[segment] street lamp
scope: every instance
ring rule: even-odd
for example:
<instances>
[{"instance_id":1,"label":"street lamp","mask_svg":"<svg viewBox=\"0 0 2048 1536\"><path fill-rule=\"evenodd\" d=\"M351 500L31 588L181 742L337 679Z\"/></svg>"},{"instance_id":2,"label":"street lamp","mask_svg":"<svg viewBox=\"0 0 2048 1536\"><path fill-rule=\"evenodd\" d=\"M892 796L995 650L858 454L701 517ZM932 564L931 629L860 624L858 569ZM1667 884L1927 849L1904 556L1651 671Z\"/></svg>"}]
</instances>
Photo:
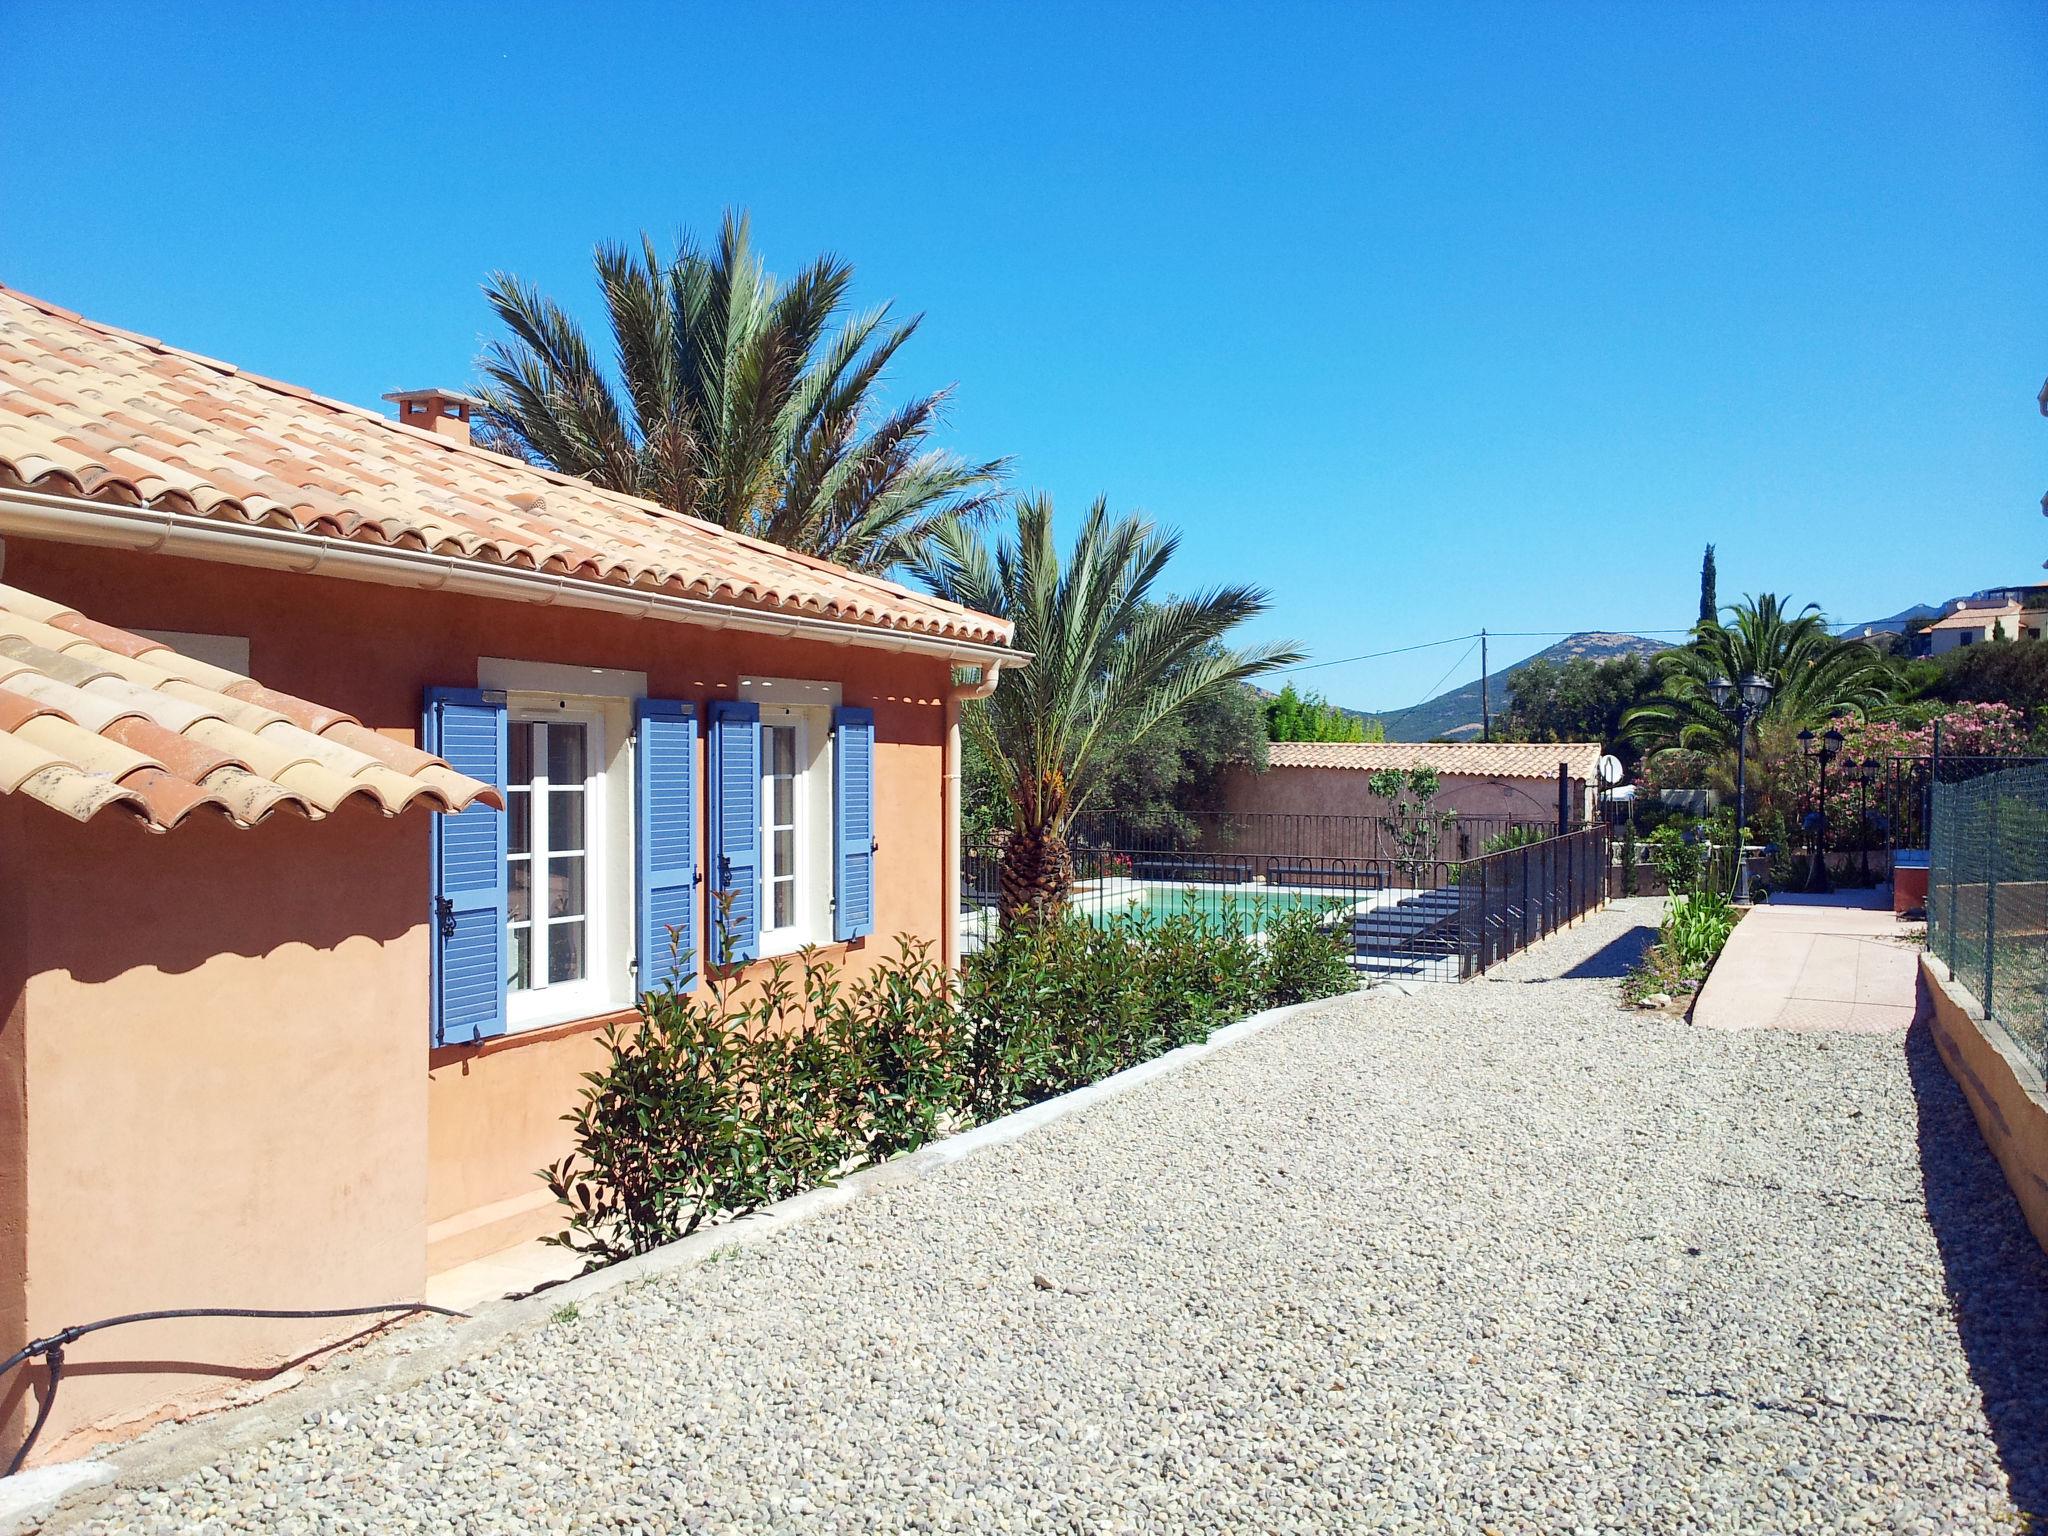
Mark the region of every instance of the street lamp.
<instances>
[{"instance_id":1,"label":"street lamp","mask_svg":"<svg viewBox=\"0 0 2048 1536\"><path fill-rule=\"evenodd\" d=\"M1750 725L1767 706L1774 689L1770 679L1756 672L1747 672L1738 683L1731 682L1725 675L1717 675L1707 686L1717 708L1735 718L1738 735L1738 768L1735 831L1737 873L1733 899L1738 905L1751 900L1749 864L1745 853L1746 803L1746 742Z\"/></svg>"},{"instance_id":2,"label":"street lamp","mask_svg":"<svg viewBox=\"0 0 2048 1536\"><path fill-rule=\"evenodd\" d=\"M1806 888L1809 893L1828 893L1832 888L1825 862L1827 822L1826 781L1828 763L1840 754L1845 738L1838 728L1831 726L1817 737L1809 727L1797 733L1804 755L1818 764L1818 793L1811 865Z\"/></svg>"}]
</instances>

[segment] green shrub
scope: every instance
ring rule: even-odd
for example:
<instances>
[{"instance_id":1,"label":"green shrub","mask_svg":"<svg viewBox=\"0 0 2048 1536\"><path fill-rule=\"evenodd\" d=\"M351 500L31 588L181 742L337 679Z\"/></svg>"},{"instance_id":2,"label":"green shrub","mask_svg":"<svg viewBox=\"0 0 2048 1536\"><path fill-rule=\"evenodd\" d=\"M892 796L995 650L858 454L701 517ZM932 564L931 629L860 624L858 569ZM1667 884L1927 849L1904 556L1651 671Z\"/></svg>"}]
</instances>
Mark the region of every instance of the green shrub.
<instances>
[{"instance_id":1,"label":"green shrub","mask_svg":"<svg viewBox=\"0 0 2048 1536\"><path fill-rule=\"evenodd\" d=\"M1310 908L1277 915L1257 940L1234 904L1215 915L1195 913L1155 921L1127 915L1098 926L1072 913L1008 929L967 961L954 989L920 942L902 940L899 954L852 982L815 954L769 965L753 986L738 986L739 967L714 965L696 993L665 986L642 997L638 1020L600 1036L606 1055L569 1115L574 1150L540 1174L568 1212L568 1228L550 1240L600 1265L686 1236L719 1217L741 1213L924 1144L963 1114L990 1119L1121 1071L1266 1006L1345 992L1353 985L1346 947Z\"/></svg>"},{"instance_id":2,"label":"green shrub","mask_svg":"<svg viewBox=\"0 0 2048 1536\"><path fill-rule=\"evenodd\" d=\"M1669 891L1674 896L1690 893L1699 887L1705 866L1706 846L1698 822L1666 822L1655 830L1649 838L1652 862L1664 877Z\"/></svg>"},{"instance_id":3,"label":"green shrub","mask_svg":"<svg viewBox=\"0 0 2048 1536\"><path fill-rule=\"evenodd\" d=\"M1670 901L1661 928L1661 941L1668 947L1686 976L1705 976L1726 943L1738 918L1733 905L1717 890L1704 890Z\"/></svg>"},{"instance_id":4,"label":"green shrub","mask_svg":"<svg viewBox=\"0 0 2048 1536\"><path fill-rule=\"evenodd\" d=\"M1350 964L1350 949L1339 931L1326 926L1324 916L1308 908L1298 908L1284 914L1266 928L1263 978L1266 1002L1275 1007L1348 992L1357 984Z\"/></svg>"},{"instance_id":5,"label":"green shrub","mask_svg":"<svg viewBox=\"0 0 2048 1536\"><path fill-rule=\"evenodd\" d=\"M1543 841L1555 834L1552 829L1540 825L1526 824L1513 827L1484 841L1480 849L1481 855L1505 851Z\"/></svg>"}]
</instances>

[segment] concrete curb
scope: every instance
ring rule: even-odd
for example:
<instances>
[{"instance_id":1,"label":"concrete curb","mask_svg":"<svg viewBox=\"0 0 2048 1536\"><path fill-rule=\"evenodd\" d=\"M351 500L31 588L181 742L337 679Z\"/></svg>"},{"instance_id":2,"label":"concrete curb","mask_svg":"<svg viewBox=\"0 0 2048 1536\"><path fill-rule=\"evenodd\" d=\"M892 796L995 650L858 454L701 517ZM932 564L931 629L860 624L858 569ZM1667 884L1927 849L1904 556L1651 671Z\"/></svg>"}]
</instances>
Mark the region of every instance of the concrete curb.
<instances>
[{"instance_id":1,"label":"concrete curb","mask_svg":"<svg viewBox=\"0 0 2048 1536\"><path fill-rule=\"evenodd\" d=\"M649 1279L694 1269L720 1251L761 1243L801 1223L875 1193L923 1180L961 1161L1123 1095L1297 1017L1363 992L1270 1009L1218 1029L1204 1042L1180 1047L1099 1081L930 1144L924 1148L660 1248L523 1297L491 1302L463 1320L425 1319L326 1363L317 1377L248 1405L160 1428L99 1454L0 1479L0 1536L64 1529L118 1488L171 1481L247 1447L291 1433L314 1415L345 1411L379 1393L393 1393L435 1376L521 1333L548 1324L558 1310Z\"/></svg>"}]
</instances>

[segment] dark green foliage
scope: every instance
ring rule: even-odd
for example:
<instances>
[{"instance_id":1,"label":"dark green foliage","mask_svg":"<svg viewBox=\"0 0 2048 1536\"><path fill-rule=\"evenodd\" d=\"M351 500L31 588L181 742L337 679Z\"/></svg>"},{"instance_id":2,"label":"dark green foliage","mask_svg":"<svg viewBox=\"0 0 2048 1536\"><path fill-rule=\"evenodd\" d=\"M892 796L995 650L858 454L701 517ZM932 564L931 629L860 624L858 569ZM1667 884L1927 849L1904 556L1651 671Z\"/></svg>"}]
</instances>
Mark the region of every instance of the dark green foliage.
<instances>
[{"instance_id":1,"label":"dark green foliage","mask_svg":"<svg viewBox=\"0 0 2048 1536\"><path fill-rule=\"evenodd\" d=\"M637 1022L605 1031L606 1064L592 1073L572 1114L575 1150L540 1174L568 1211L568 1229L550 1240L584 1256L593 1267L676 1240L723 1216L742 1213L922 1145L967 1114L989 1119L1140 1063L1266 1006L1337 994L1353 986L1346 947L1312 910L1293 910L1270 922L1262 939L1247 931L1251 911L1093 924L1070 912L1011 928L965 964L955 998L922 944L901 940L900 954L848 985L833 966L804 955L796 968L777 962L755 986L737 986L738 967L715 966L698 994L664 987L643 997Z\"/></svg>"},{"instance_id":2,"label":"dark green foliage","mask_svg":"<svg viewBox=\"0 0 2048 1536\"><path fill-rule=\"evenodd\" d=\"M1480 850L1481 854L1497 853L1543 841L1555 835L1554 826L1530 824L1511 828L1483 841Z\"/></svg>"},{"instance_id":3,"label":"dark green foliage","mask_svg":"<svg viewBox=\"0 0 2048 1536\"><path fill-rule=\"evenodd\" d=\"M1625 764L1635 762L1639 750L1621 734L1623 716L1656 693L1659 681L1658 668L1646 657L1632 653L1600 659L1576 656L1560 665L1538 658L1511 675L1509 706L1495 726L1497 739L1530 742L1592 741L1621 757Z\"/></svg>"},{"instance_id":4,"label":"dark green foliage","mask_svg":"<svg viewBox=\"0 0 2048 1536\"><path fill-rule=\"evenodd\" d=\"M1262 946L1246 933L1246 913L1179 916L1156 922L1122 918L1100 926L1070 914L1036 925L1019 925L964 966L962 997L972 1064L972 1104L977 1116L992 1117L1083 1085L1175 1047L1205 1039L1213 1029L1265 1006L1346 992L1354 984L1344 945L1303 908L1267 922Z\"/></svg>"},{"instance_id":5,"label":"dark green foliage","mask_svg":"<svg viewBox=\"0 0 2048 1536\"><path fill-rule=\"evenodd\" d=\"M1264 704L1265 729L1270 740L1285 742L1364 742L1385 740L1385 724L1332 704L1320 693L1299 694L1291 682Z\"/></svg>"},{"instance_id":6,"label":"dark green foliage","mask_svg":"<svg viewBox=\"0 0 2048 1536\"><path fill-rule=\"evenodd\" d=\"M1717 578L1715 546L1710 543L1706 545L1701 568L1698 624L1705 625L1717 622L1719 613L1717 597Z\"/></svg>"},{"instance_id":7,"label":"dark green foliage","mask_svg":"<svg viewBox=\"0 0 2048 1536\"><path fill-rule=\"evenodd\" d=\"M1278 1006L1339 994L1355 986L1347 947L1318 913L1306 908L1298 908L1282 915L1265 929L1264 976L1268 1005Z\"/></svg>"},{"instance_id":8,"label":"dark green foliage","mask_svg":"<svg viewBox=\"0 0 2048 1536\"><path fill-rule=\"evenodd\" d=\"M1923 666L1934 674L1926 680L1928 693L1946 702L2005 703L2024 712L2030 721L2039 724L2038 712L2048 705L2048 641L2011 639L1960 647L1926 663L1915 664L1916 675Z\"/></svg>"},{"instance_id":9,"label":"dark green foliage","mask_svg":"<svg viewBox=\"0 0 2048 1536\"><path fill-rule=\"evenodd\" d=\"M1115 749L1105 786L1095 808L1097 813L1162 829L1179 842L1192 843L1198 831L1193 817L1222 811L1224 774L1236 765L1263 772L1267 762L1267 739L1259 694L1248 684L1238 683L1199 694L1141 738Z\"/></svg>"},{"instance_id":10,"label":"dark green foliage","mask_svg":"<svg viewBox=\"0 0 2048 1536\"><path fill-rule=\"evenodd\" d=\"M574 1150L540 1175L569 1210L569 1228L550 1240L600 1265L686 1236L711 1219L756 1208L833 1179L849 1162L878 1161L929 1139L963 1094L956 1014L943 995L942 974L919 942L904 941L898 958L884 962L852 986L842 985L834 969L805 956L798 975L779 961L754 988L740 988L732 965L713 966L700 993L678 992L671 983L642 996L638 1021L604 1032L605 1066L585 1075L586 1088L566 1120L574 1129Z\"/></svg>"}]
</instances>

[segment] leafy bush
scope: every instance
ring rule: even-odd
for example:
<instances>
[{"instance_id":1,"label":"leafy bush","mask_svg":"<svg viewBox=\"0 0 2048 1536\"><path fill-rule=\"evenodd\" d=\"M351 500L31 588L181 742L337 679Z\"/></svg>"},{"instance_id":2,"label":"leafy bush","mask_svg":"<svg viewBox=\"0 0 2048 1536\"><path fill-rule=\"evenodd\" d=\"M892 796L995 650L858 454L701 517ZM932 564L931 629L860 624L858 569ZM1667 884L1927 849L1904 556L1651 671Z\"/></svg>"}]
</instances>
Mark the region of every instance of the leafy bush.
<instances>
[{"instance_id":1,"label":"leafy bush","mask_svg":"<svg viewBox=\"0 0 2048 1536\"><path fill-rule=\"evenodd\" d=\"M1632 1002L1659 992L1675 995L1690 990L1703 980L1719 956L1741 914L1718 889L1705 889L1690 895L1674 897L1668 905L1657 939L1623 984L1623 996Z\"/></svg>"},{"instance_id":2,"label":"leafy bush","mask_svg":"<svg viewBox=\"0 0 2048 1536\"><path fill-rule=\"evenodd\" d=\"M1660 941L1667 946L1685 974L1703 977L1725 945L1738 918L1735 909L1724 895L1712 889L1675 899L1669 904L1660 931Z\"/></svg>"},{"instance_id":3,"label":"leafy bush","mask_svg":"<svg viewBox=\"0 0 2048 1536\"><path fill-rule=\"evenodd\" d=\"M1555 835L1554 829L1536 824L1525 824L1516 826L1483 841L1480 850L1481 855L1506 851L1544 841Z\"/></svg>"},{"instance_id":4,"label":"leafy bush","mask_svg":"<svg viewBox=\"0 0 2048 1536\"><path fill-rule=\"evenodd\" d=\"M794 967L778 961L746 987L735 965L714 966L698 993L667 986L643 996L637 1021L604 1031L605 1065L591 1073L572 1113L574 1150L540 1175L568 1211L568 1228L551 1240L597 1265L632 1255L928 1142L964 1114L989 1119L1123 1070L1265 1006L1336 994L1354 985L1345 948L1309 908L1279 915L1256 941L1236 907L1217 916L1190 914L1154 921L1127 915L1098 926L1071 912L1007 929L965 964L955 990L921 943L903 940L899 954L848 984L837 967L807 952Z\"/></svg>"},{"instance_id":5,"label":"leafy bush","mask_svg":"<svg viewBox=\"0 0 2048 1536\"><path fill-rule=\"evenodd\" d=\"M1694 891L1699 885L1705 868L1706 844L1697 822L1671 822L1657 828L1649 838L1651 860L1665 879L1668 890L1674 897Z\"/></svg>"},{"instance_id":6,"label":"leafy bush","mask_svg":"<svg viewBox=\"0 0 2048 1536\"><path fill-rule=\"evenodd\" d=\"M1277 1006L1340 994L1355 986L1347 945L1326 925L1323 917L1309 908L1298 908L1284 914L1266 928L1263 975L1267 1004Z\"/></svg>"}]
</instances>

